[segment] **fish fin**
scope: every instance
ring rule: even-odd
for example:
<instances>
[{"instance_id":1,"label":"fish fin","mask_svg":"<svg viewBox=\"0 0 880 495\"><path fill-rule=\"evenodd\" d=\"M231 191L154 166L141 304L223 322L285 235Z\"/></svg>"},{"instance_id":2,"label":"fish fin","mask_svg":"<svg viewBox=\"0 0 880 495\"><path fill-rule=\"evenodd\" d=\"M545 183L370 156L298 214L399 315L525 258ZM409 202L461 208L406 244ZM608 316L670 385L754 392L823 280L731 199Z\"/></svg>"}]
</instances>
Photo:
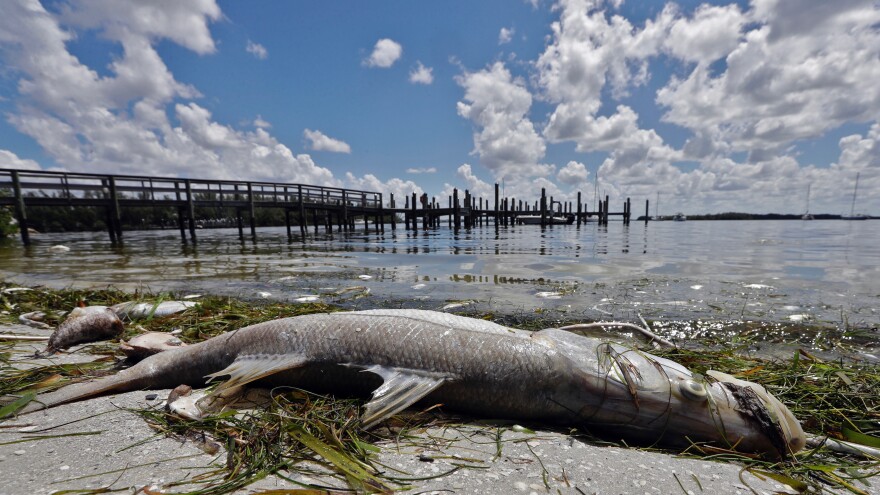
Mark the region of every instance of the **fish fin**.
<instances>
[{"instance_id":1,"label":"fish fin","mask_svg":"<svg viewBox=\"0 0 880 495\"><path fill-rule=\"evenodd\" d=\"M366 405L361 419L363 428L369 428L407 408L436 389L452 377L445 375L428 373L420 371L376 365L363 370L377 374L383 378L383 384L373 392L372 398Z\"/></svg>"},{"instance_id":2,"label":"fish fin","mask_svg":"<svg viewBox=\"0 0 880 495\"><path fill-rule=\"evenodd\" d=\"M234 362L225 369L205 376L209 382L221 376L229 375L229 379L222 383L214 390L215 394L231 387L242 385L249 383L277 372L302 366L308 362L304 356L297 354L280 354L276 355L260 354L258 355L246 355L237 357Z\"/></svg>"}]
</instances>

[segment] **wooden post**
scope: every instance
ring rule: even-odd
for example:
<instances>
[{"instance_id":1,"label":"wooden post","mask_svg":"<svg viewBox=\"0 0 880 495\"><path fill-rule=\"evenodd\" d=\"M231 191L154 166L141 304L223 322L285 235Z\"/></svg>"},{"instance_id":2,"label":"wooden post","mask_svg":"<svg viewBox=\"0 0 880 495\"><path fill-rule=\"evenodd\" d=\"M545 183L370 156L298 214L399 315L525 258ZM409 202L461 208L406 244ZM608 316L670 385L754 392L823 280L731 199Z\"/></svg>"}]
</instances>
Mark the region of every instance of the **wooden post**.
<instances>
[{"instance_id":1,"label":"wooden post","mask_svg":"<svg viewBox=\"0 0 880 495\"><path fill-rule=\"evenodd\" d=\"M464 195L464 215L463 213L464 219L464 225L465 229L471 229L470 222L470 194L468 189L466 189Z\"/></svg>"},{"instance_id":2,"label":"wooden post","mask_svg":"<svg viewBox=\"0 0 880 495\"><path fill-rule=\"evenodd\" d=\"M542 188L541 191L540 205L541 225L542 227L546 225L547 217L547 203L546 192L545 188Z\"/></svg>"},{"instance_id":3,"label":"wooden post","mask_svg":"<svg viewBox=\"0 0 880 495\"><path fill-rule=\"evenodd\" d=\"M453 227L453 217L452 213L453 205L453 201L452 196L448 196L448 211L450 212L447 216L448 229Z\"/></svg>"},{"instance_id":4,"label":"wooden post","mask_svg":"<svg viewBox=\"0 0 880 495\"><path fill-rule=\"evenodd\" d=\"M114 231L116 241L122 243L122 234L121 217L118 199L118 194L116 186L115 177L111 176L109 178L110 200L111 223L108 227ZM111 235L111 240L113 239L114 235Z\"/></svg>"},{"instance_id":5,"label":"wooden post","mask_svg":"<svg viewBox=\"0 0 880 495\"><path fill-rule=\"evenodd\" d=\"M22 241L25 246L29 246L30 242L24 195L22 193L19 173L16 169L11 171L15 200L15 214L19 227Z\"/></svg>"},{"instance_id":6,"label":"wooden post","mask_svg":"<svg viewBox=\"0 0 880 495\"><path fill-rule=\"evenodd\" d=\"M341 222L344 227L344 230L347 231L349 230L349 226L348 203L347 192L344 188L342 191L342 220Z\"/></svg>"},{"instance_id":7,"label":"wooden post","mask_svg":"<svg viewBox=\"0 0 880 495\"><path fill-rule=\"evenodd\" d=\"M185 179L185 188L187 196L188 210L188 225L191 239L195 244L196 240L195 224L194 215L194 203L192 193L191 184L189 179Z\"/></svg>"},{"instance_id":8,"label":"wooden post","mask_svg":"<svg viewBox=\"0 0 880 495\"><path fill-rule=\"evenodd\" d=\"M396 207L395 201L393 193L390 193L390 199L391 219L390 217L392 231L396 231L396 215L395 211Z\"/></svg>"},{"instance_id":9,"label":"wooden post","mask_svg":"<svg viewBox=\"0 0 880 495\"><path fill-rule=\"evenodd\" d=\"M576 223L578 227L580 227L582 220L582 210L581 193L582 192L578 191L577 196L577 214Z\"/></svg>"},{"instance_id":10,"label":"wooden post","mask_svg":"<svg viewBox=\"0 0 880 495\"><path fill-rule=\"evenodd\" d=\"M178 181L174 182L175 193L176 199L178 203L177 209L178 213L178 225L180 232L182 240L185 244L186 240L186 235L184 221L184 207L179 204L181 200L181 195Z\"/></svg>"},{"instance_id":11,"label":"wooden post","mask_svg":"<svg viewBox=\"0 0 880 495\"><path fill-rule=\"evenodd\" d=\"M457 188L453 188L453 194L452 205L454 221L454 228L457 232L460 227L460 212L458 196L458 192Z\"/></svg>"},{"instance_id":12,"label":"wooden post","mask_svg":"<svg viewBox=\"0 0 880 495\"><path fill-rule=\"evenodd\" d=\"M307 221L304 208L304 200L302 190L302 185L297 185L298 190L299 216L300 229L301 237L304 239L306 235L306 225Z\"/></svg>"},{"instance_id":13,"label":"wooden post","mask_svg":"<svg viewBox=\"0 0 880 495\"><path fill-rule=\"evenodd\" d=\"M626 202L625 224L628 225L630 224L631 212L631 198L627 197Z\"/></svg>"},{"instance_id":14,"label":"wooden post","mask_svg":"<svg viewBox=\"0 0 880 495\"><path fill-rule=\"evenodd\" d=\"M385 214L384 209L383 194L379 192L378 201L379 215L375 218L376 222L376 226L379 231L380 232L384 233L385 229L384 228L384 223L385 225L384 218Z\"/></svg>"},{"instance_id":15,"label":"wooden post","mask_svg":"<svg viewBox=\"0 0 880 495\"><path fill-rule=\"evenodd\" d=\"M495 198L494 211L494 216L495 226L498 227L499 225L499 220L498 216L499 210L499 184L495 182L494 187Z\"/></svg>"},{"instance_id":16,"label":"wooden post","mask_svg":"<svg viewBox=\"0 0 880 495\"><path fill-rule=\"evenodd\" d=\"M412 201L411 207L412 209L412 231L418 231L417 206L417 196L415 192L413 192L411 197Z\"/></svg>"},{"instance_id":17,"label":"wooden post","mask_svg":"<svg viewBox=\"0 0 880 495\"><path fill-rule=\"evenodd\" d=\"M409 196L405 196L404 214L405 226L405 230L409 230L410 228L410 214L409 209L410 211L409 200Z\"/></svg>"},{"instance_id":18,"label":"wooden post","mask_svg":"<svg viewBox=\"0 0 880 495\"><path fill-rule=\"evenodd\" d=\"M243 223L241 215L241 207L236 204L236 224L238 229L240 241L244 242L243 227ZM238 190L238 184L235 184L234 187L235 194L234 195L234 199L236 203L241 200Z\"/></svg>"},{"instance_id":19,"label":"wooden post","mask_svg":"<svg viewBox=\"0 0 880 495\"><path fill-rule=\"evenodd\" d=\"M649 220L649 201L650 200L646 199L645 204L645 217L644 221L646 225L648 224Z\"/></svg>"},{"instance_id":20,"label":"wooden post","mask_svg":"<svg viewBox=\"0 0 880 495\"><path fill-rule=\"evenodd\" d=\"M604 222L606 226L608 224L609 216L609 197L607 194L604 201L605 203L605 220Z\"/></svg>"},{"instance_id":21,"label":"wooden post","mask_svg":"<svg viewBox=\"0 0 880 495\"><path fill-rule=\"evenodd\" d=\"M114 225L112 207L112 199L109 192L109 184L107 179L103 178L101 180L101 191L102 197L106 200L107 204L104 208L105 216L105 221L110 239L111 243L115 245L117 241L116 238L116 233Z\"/></svg>"},{"instance_id":22,"label":"wooden post","mask_svg":"<svg viewBox=\"0 0 880 495\"><path fill-rule=\"evenodd\" d=\"M247 182L247 186L249 203L250 228L252 241L256 241L256 235L255 212L255 203L253 191L252 184L251 182Z\"/></svg>"}]
</instances>

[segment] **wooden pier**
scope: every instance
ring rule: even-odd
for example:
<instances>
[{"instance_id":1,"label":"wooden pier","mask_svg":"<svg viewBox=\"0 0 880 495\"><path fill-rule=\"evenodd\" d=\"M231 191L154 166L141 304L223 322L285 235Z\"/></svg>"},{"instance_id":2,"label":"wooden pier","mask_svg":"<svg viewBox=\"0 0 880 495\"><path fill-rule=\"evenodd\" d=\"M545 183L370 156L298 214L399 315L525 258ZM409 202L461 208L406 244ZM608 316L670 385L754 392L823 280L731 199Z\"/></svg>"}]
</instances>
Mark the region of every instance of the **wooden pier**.
<instances>
[{"instance_id":1,"label":"wooden pier","mask_svg":"<svg viewBox=\"0 0 880 495\"><path fill-rule=\"evenodd\" d=\"M301 237L305 237L310 228L317 234L322 225L325 232L353 230L361 220L366 231L372 227L383 232L387 223L393 231L402 216L405 228L413 230L439 228L445 218L449 227L456 229L492 225L497 227L516 224L519 217L540 215L542 226L553 226L550 215L557 213L572 216L577 227L589 221L607 225L610 216L618 216L628 225L631 217L630 198L624 202L622 211L610 212L608 196L597 202L598 210L590 211L578 195L576 203L556 201L542 190L541 198L533 203L500 196L498 184L495 185L494 206L487 199L473 197L466 189L462 195L456 189L442 208L435 197L411 195L399 206L391 193L386 206L382 193L350 189L299 184L250 181L211 180L6 169L0 168L0 207L13 207L24 245L30 245L28 207L87 207L102 210L111 242L120 244L123 239L121 212L129 207L170 208L176 210L176 223L184 242L197 239L197 229L205 219L196 218L198 209L211 208L217 211L233 211L240 238L245 239L243 213L247 213L251 239L256 239L256 209L282 209L289 238L296 226ZM646 221L649 205L646 200Z\"/></svg>"}]
</instances>

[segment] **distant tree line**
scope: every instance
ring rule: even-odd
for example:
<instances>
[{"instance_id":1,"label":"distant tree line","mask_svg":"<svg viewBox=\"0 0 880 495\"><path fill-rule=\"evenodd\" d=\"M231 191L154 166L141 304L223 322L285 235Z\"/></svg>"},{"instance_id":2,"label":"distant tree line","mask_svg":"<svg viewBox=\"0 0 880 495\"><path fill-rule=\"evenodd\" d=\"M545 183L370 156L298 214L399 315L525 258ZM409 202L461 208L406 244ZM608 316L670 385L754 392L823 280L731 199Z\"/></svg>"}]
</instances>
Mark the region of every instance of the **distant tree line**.
<instances>
[{"instance_id":1,"label":"distant tree line","mask_svg":"<svg viewBox=\"0 0 880 495\"><path fill-rule=\"evenodd\" d=\"M735 212L723 212L725 213L692 215L687 216L687 220L798 220L802 219L802 214L782 214L772 213L762 214ZM814 214L813 217L818 220L823 219L840 219L840 215L826 214ZM664 220L672 220L674 216L660 216ZM640 216L638 220L644 220L645 216Z\"/></svg>"}]
</instances>

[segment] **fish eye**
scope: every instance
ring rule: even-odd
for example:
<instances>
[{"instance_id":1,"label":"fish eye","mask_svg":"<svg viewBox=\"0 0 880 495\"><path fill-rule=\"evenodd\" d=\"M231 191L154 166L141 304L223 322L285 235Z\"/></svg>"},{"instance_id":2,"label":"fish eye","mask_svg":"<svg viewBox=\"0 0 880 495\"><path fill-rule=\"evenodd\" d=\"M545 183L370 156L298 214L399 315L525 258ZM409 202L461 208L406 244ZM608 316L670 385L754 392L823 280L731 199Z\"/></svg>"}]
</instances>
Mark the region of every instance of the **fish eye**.
<instances>
[{"instance_id":1,"label":"fish eye","mask_svg":"<svg viewBox=\"0 0 880 495\"><path fill-rule=\"evenodd\" d=\"M685 380L680 383L679 388L684 397L690 400L697 401L705 401L708 395L708 391L703 383L693 380Z\"/></svg>"}]
</instances>

